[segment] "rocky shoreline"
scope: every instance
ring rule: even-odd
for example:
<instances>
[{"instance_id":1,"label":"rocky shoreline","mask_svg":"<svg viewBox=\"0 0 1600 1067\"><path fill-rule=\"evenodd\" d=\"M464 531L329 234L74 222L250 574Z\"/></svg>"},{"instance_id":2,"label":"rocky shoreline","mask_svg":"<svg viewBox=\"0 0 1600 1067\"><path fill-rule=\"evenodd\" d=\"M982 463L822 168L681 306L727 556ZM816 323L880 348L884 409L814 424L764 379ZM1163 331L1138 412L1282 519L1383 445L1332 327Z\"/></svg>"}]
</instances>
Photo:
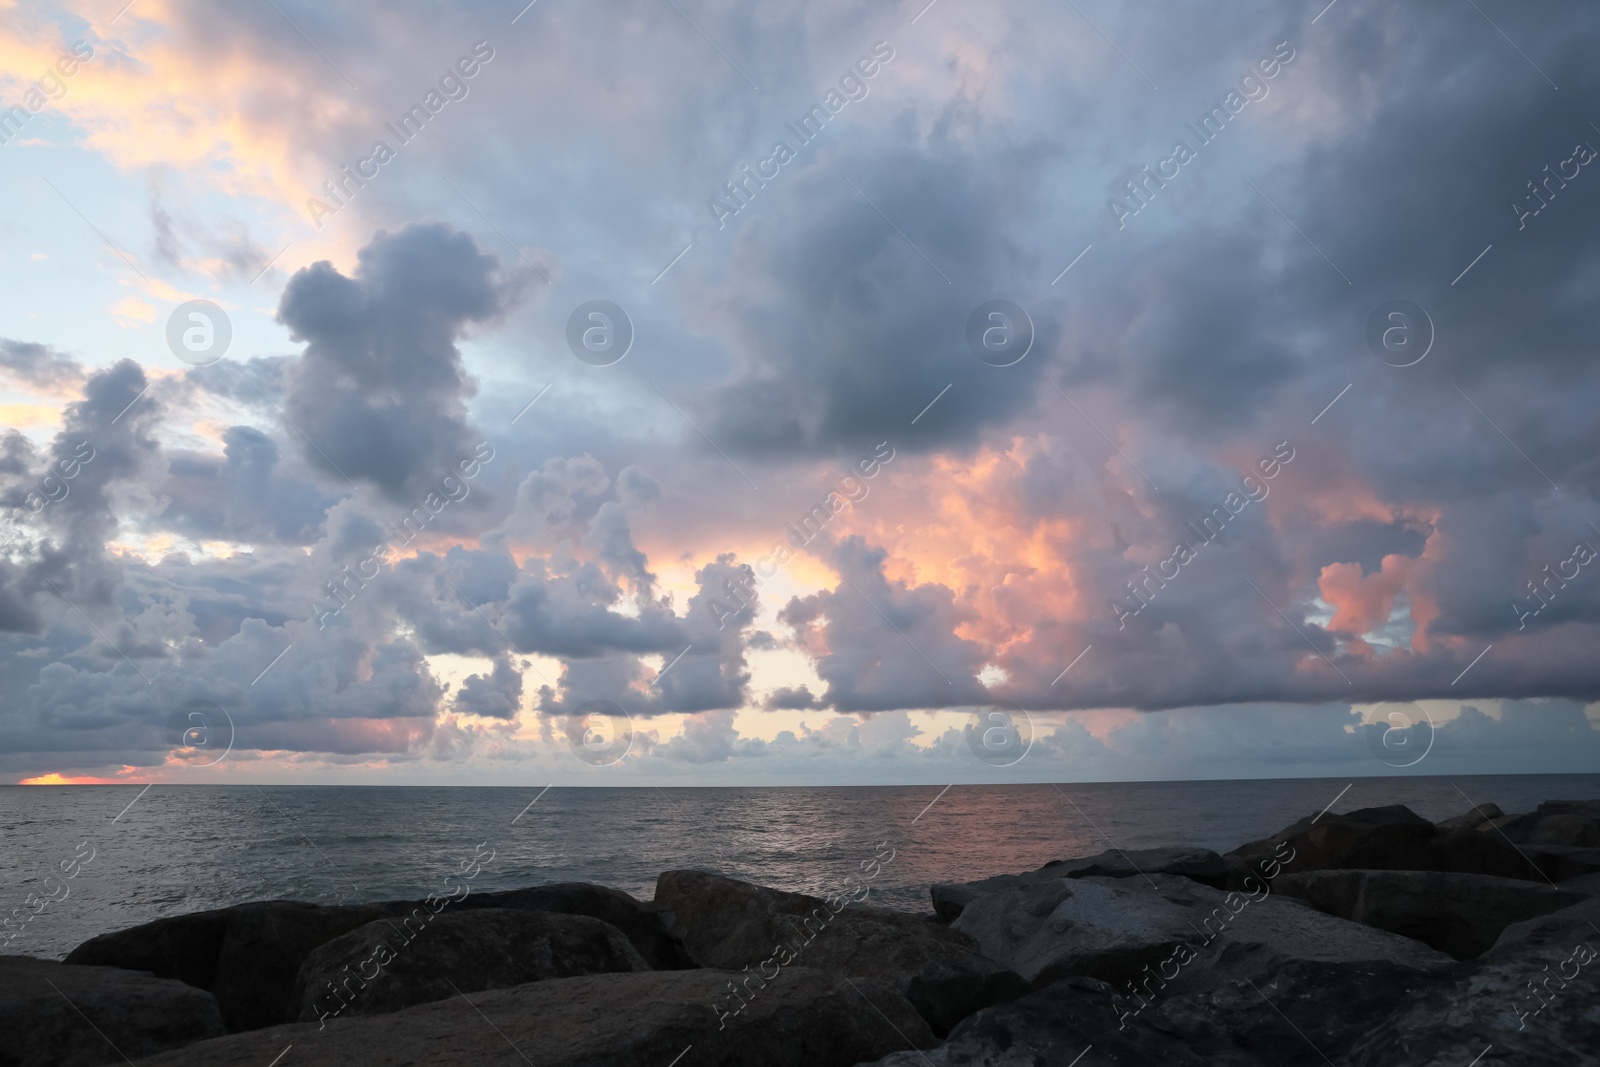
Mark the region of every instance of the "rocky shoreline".
<instances>
[{"instance_id":1,"label":"rocky shoreline","mask_svg":"<svg viewBox=\"0 0 1600 1067\"><path fill-rule=\"evenodd\" d=\"M1505 815L1491 804L1435 825L1398 806L1306 817L1271 837L1222 854L1193 848L1115 850L964 884L933 885L927 915L870 906L870 863L887 863L894 852L883 844L853 886L825 899L765 888L697 870L665 871L648 903L602 886L574 883L478 894L467 886L422 900L334 906L270 900L159 920L85 941L62 962L0 955L0 1066L85 1067L127 1062L174 1067L445 1064L817 1067L1094 1067L1098 1064L1364 1065L1600 1064L1600 801L1550 801L1528 814Z\"/></svg>"}]
</instances>

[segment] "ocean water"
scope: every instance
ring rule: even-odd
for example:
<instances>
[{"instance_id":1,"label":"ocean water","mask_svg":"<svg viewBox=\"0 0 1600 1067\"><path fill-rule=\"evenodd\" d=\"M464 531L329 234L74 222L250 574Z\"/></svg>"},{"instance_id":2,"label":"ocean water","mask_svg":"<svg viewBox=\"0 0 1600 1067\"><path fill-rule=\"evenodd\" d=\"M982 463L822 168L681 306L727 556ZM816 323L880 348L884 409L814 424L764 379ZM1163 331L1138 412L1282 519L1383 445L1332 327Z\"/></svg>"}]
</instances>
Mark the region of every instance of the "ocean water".
<instances>
[{"instance_id":1,"label":"ocean water","mask_svg":"<svg viewBox=\"0 0 1600 1067\"><path fill-rule=\"evenodd\" d=\"M1506 812L1530 810L1546 799L1600 798L1600 775L1443 778L1318 779L1006 786L793 788L521 788L164 786L0 787L0 921L0 952L57 959L91 936L165 916L255 900L294 899L331 903L422 897L435 891L459 893L459 881L445 881L492 852L470 884L474 891L578 880L604 883L648 900L659 871L688 867L717 871L764 885L817 894L839 889L885 841L895 853L871 882L873 903L927 911L929 885L1034 869L1050 861L1109 849L1189 844L1224 851L1314 813L1402 802L1432 820L1462 813L1473 803L1498 803Z\"/></svg>"}]
</instances>

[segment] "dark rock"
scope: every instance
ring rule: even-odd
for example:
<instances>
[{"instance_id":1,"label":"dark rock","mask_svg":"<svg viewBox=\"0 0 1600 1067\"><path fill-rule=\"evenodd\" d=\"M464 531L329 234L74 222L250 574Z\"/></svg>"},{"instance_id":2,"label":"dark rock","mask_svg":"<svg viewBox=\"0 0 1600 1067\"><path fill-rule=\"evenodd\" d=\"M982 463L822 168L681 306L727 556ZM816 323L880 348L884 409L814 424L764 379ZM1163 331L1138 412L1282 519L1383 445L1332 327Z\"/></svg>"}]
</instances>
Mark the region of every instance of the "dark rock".
<instances>
[{"instance_id":1,"label":"dark rock","mask_svg":"<svg viewBox=\"0 0 1600 1067\"><path fill-rule=\"evenodd\" d=\"M1434 825L1399 804L1341 814L1324 814L1303 819L1270 838L1247 844L1227 854L1225 858L1240 866L1253 867L1275 856L1281 843L1289 845L1294 857L1282 863L1285 872L1359 867L1377 869L1427 869L1427 851L1436 836Z\"/></svg>"},{"instance_id":2,"label":"dark rock","mask_svg":"<svg viewBox=\"0 0 1600 1067\"><path fill-rule=\"evenodd\" d=\"M296 975L312 948L375 920L405 913L411 906L399 903L329 907L294 901L273 901L246 904L216 911L157 920L131 929L96 937L73 950L66 958L68 964L93 964L148 971L159 977L173 977L213 993L227 1029L233 1032L277 1024L293 1017L291 997Z\"/></svg>"},{"instance_id":3,"label":"dark rock","mask_svg":"<svg viewBox=\"0 0 1600 1067\"><path fill-rule=\"evenodd\" d=\"M745 882L700 871L680 870L659 874L653 902L664 928L696 965L737 970L772 956L775 943L806 943L830 925L837 911L819 898L756 886Z\"/></svg>"},{"instance_id":4,"label":"dark rock","mask_svg":"<svg viewBox=\"0 0 1600 1067\"><path fill-rule=\"evenodd\" d=\"M655 901L666 930L679 940L689 957L701 965L765 976L775 969L796 964L837 976L878 978L891 983L923 1011L928 1024L941 1033L970 1012L1026 990L1026 983L995 962L983 958L970 938L927 917L887 909L852 905L760 887L703 871L672 871L659 876Z\"/></svg>"},{"instance_id":5,"label":"dark rock","mask_svg":"<svg viewBox=\"0 0 1600 1067\"><path fill-rule=\"evenodd\" d=\"M772 956L779 945L791 948L801 959L799 964L827 971L881 977L935 958L973 953L971 940L926 917L889 909L856 905L767 888L701 871L670 871L659 876L655 899L664 927L697 965L734 969L753 966Z\"/></svg>"},{"instance_id":6,"label":"dark rock","mask_svg":"<svg viewBox=\"0 0 1600 1067\"><path fill-rule=\"evenodd\" d=\"M425 925L414 919L376 921L315 947L301 968L292 994L299 1022L317 1021L324 1015L350 1016L383 1013L464 993L513 986L535 981L594 974L651 970L620 930L592 917L500 908L438 913Z\"/></svg>"},{"instance_id":7,"label":"dark rock","mask_svg":"<svg viewBox=\"0 0 1600 1067\"><path fill-rule=\"evenodd\" d=\"M212 996L185 983L117 968L73 965L21 956L0 956L0 1063L10 1067L93 1067L122 1061L122 1057L146 1056L226 1033Z\"/></svg>"},{"instance_id":8,"label":"dark rock","mask_svg":"<svg viewBox=\"0 0 1600 1067\"><path fill-rule=\"evenodd\" d=\"M1600 873L1589 873L1563 879L1557 883L1560 888L1573 890L1591 895L1600 895Z\"/></svg>"},{"instance_id":9,"label":"dark rock","mask_svg":"<svg viewBox=\"0 0 1600 1067\"><path fill-rule=\"evenodd\" d=\"M288 900L240 905L228 910L227 929L218 956L216 974L212 990L230 1033L270 1026L293 1019L297 1008L292 996L298 972L313 950L324 943L378 919L397 917L403 905L364 905L327 907ZM427 908L416 906L426 915Z\"/></svg>"},{"instance_id":10,"label":"dark rock","mask_svg":"<svg viewBox=\"0 0 1600 1067\"><path fill-rule=\"evenodd\" d=\"M299 1010L293 994L296 977L310 952L328 941L378 920L433 914L426 903L399 901L340 906L324 906L292 901L269 901L162 919L91 939L69 953L66 963L122 967L174 978L214 993L226 1025L234 1032L291 1021ZM674 969L687 963L651 908L619 891L581 883L568 883L502 892L470 894L447 905L451 913L488 907L519 908L590 916L620 928L650 964Z\"/></svg>"},{"instance_id":11,"label":"dark rock","mask_svg":"<svg viewBox=\"0 0 1600 1067\"><path fill-rule=\"evenodd\" d=\"M1013 971L984 957L975 955L934 959L896 986L927 1023L935 1036L944 1037L961 1021L980 1009L1010 1002L1030 991L1029 983Z\"/></svg>"},{"instance_id":12,"label":"dark rock","mask_svg":"<svg viewBox=\"0 0 1600 1067\"><path fill-rule=\"evenodd\" d=\"M1426 870L1481 874L1543 882L1600 869L1600 855L1572 855L1557 845L1519 846L1495 829L1496 819L1487 819L1470 828L1461 829L1462 816L1454 828L1439 829L1400 805L1303 819L1270 838L1244 844L1224 857L1239 867L1263 863L1279 848L1292 851L1293 859L1283 862L1283 870L1290 873L1337 869Z\"/></svg>"},{"instance_id":13,"label":"dark rock","mask_svg":"<svg viewBox=\"0 0 1600 1067\"><path fill-rule=\"evenodd\" d=\"M1600 847L1600 801L1551 801L1541 804L1536 812L1502 817L1493 821L1492 829L1497 830L1511 841L1519 845L1547 845L1577 847ZM1486 825L1478 829L1490 829Z\"/></svg>"},{"instance_id":14,"label":"dark rock","mask_svg":"<svg viewBox=\"0 0 1600 1067\"><path fill-rule=\"evenodd\" d=\"M139 1067L264 1067L291 1045L293 1067L413 1067L418 1064L469 1064L498 1067L668 1067L692 1047L682 1064L697 1067L847 1067L902 1049L932 1047L935 1039L905 999L871 979L848 981L796 966L755 995L738 1016L724 1017L715 1006L726 998L728 985L741 974L711 970L614 974L550 980L423 1004L390 1015L332 1019L324 1025L300 1023L210 1040L145 1060Z\"/></svg>"},{"instance_id":15,"label":"dark rock","mask_svg":"<svg viewBox=\"0 0 1600 1067\"><path fill-rule=\"evenodd\" d=\"M1277 893L1300 900L1325 913L1421 941L1460 960L1474 958L1488 949L1508 925L1556 911L1588 898L1586 893L1485 875L1423 871L1338 870L1283 875L1274 885Z\"/></svg>"},{"instance_id":16,"label":"dark rock","mask_svg":"<svg viewBox=\"0 0 1600 1067\"><path fill-rule=\"evenodd\" d=\"M1069 861L1062 866L1066 877L1134 877L1149 874L1165 874L1185 877L1213 888L1226 889L1238 879L1237 869L1218 854L1208 849L1172 849L1110 850L1084 860Z\"/></svg>"},{"instance_id":17,"label":"dark rock","mask_svg":"<svg viewBox=\"0 0 1600 1067\"><path fill-rule=\"evenodd\" d=\"M1463 814L1446 819L1436 824L1439 830L1450 831L1475 829L1490 820L1501 818L1504 814L1498 806L1491 803L1478 806Z\"/></svg>"},{"instance_id":18,"label":"dark rock","mask_svg":"<svg viewBox=\"0 0 1600 1067\"><path fill-rule=\"evenodd\" d=\"M1162 964L1217 944L1247 947L1253 960L1341 963L1382 960L1417 969L1434 969L1452 964L1448 957L1410 939L1329 916L1288 898L1222 892L1177 876L1153 875L1148 879L1059 879L980 897L967 906L953 928L972 935L984 955L1004 964L1038 986L1069 976L1088 976L1115 983L1142 982Z\"/></svg>"},{"instance_id":19,"label":"dark rock","mask_svg":"<svg viewBox=\"0 0 1600 1067\"><path fill-rule=\"evenodd\" d=\"M1136 1015L1129 1015L1110 985L1092 978L1066 978L1009 1004L980 1011L957 1027L943 1046L928 1052L899 1052L866 1067L1066 1067L1071 1064L1182 1067L1326 1067L1357 1039L1372 1018L1380 1018L1428 977L1389 963L1330 963L1298 962L1251 981L1203 975L1182 978Z\"/></svg>"},{"instance_id":20,"label":"dark rock","mask_svg":"<svg viewBox=\"0 0 1600 1067\"><path fill-rule=\"evenodd\" d=\"M587 916L603 921L622 931L653 969L675 969L691 965L663 929L660 918L652 907L618 890L590 883L558 883L515 890L475 893L450 907L454 910L470 910L482 908L511 908Z\"/></svg>"},{"instance_id":21,"label":"dark rock","mask_svg":"<svg viewBox=\"0 0 1600 1067\"><path fill-rule=\"evenodd\" d=\"M219 910L162 918L134 927L97 936L76 947L65 958L65 963L116 967L149 972L158 977L175 979L208 992L213 987L217 959L227 927L227 912Z\"/></svg>"},{"instance_id":22,"label":"dark rock","mask_svg":"<svg viewBox=\"0 0 1600 1067\"><path fill-rule=\"evenodd\" d=\"M1522 845L1517 850L1525 860L1524 870L1528 870L1528 862L1544 877L1540 880L1558 882L1600 872L1600 848L1592 848L1556 845Z\"/></svg>"}]
</instances>

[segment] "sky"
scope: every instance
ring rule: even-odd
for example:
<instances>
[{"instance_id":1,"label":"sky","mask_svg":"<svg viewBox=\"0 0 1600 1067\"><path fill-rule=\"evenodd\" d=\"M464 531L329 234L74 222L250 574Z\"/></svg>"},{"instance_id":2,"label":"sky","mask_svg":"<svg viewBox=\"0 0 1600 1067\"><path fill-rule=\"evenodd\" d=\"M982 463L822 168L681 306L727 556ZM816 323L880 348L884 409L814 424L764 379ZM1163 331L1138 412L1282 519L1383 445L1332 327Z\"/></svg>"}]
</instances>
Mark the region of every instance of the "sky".
<instances>
[{"instance_id":1,"label":"sky","mask_svg":"<svg viewBox=\"0 0 1600 1067\"><path fill-rule=\"evenodd\" d=\"M726 0L367 3L0 0L0 781L425 784L858 784L1566 772L1600 766L1600 466L1595 455L1600 311L1600 10L1580 5L1201 2L1162 12L1109 0L730 3Z\"/></svg>"}]
</instances>

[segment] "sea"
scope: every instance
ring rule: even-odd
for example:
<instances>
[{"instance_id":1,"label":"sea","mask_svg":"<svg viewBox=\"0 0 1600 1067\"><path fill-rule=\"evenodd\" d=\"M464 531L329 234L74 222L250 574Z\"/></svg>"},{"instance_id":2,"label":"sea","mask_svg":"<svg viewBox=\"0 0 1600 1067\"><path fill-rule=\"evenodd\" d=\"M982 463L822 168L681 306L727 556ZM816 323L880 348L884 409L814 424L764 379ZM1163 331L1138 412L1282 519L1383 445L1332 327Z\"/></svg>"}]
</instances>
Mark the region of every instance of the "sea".
<instances>
[{"instance_id":1,"label":"sea","mask_svg":"<svg viewBox=\"0 0 1600 1067\"><path fill-rule=\"evenodd\" d=\"M926 912L931 884L1036 869L1048 862L1106 851L1181 844L1225 851L1316 813L1399 803L1434 821L1492 802L1508 812L1531 810L1546 799L1600 799L1599 774L1168 782L929 787L614 788L222 786L0 786L0 953L58 959L90 937L161 917L259 900L292 899L331 904L458 894L569 881L598 882L649 900L659 872L687 867L713 871L771 887L820 895L869 887L869 903Z\"/></svg>"}]
</instances>

